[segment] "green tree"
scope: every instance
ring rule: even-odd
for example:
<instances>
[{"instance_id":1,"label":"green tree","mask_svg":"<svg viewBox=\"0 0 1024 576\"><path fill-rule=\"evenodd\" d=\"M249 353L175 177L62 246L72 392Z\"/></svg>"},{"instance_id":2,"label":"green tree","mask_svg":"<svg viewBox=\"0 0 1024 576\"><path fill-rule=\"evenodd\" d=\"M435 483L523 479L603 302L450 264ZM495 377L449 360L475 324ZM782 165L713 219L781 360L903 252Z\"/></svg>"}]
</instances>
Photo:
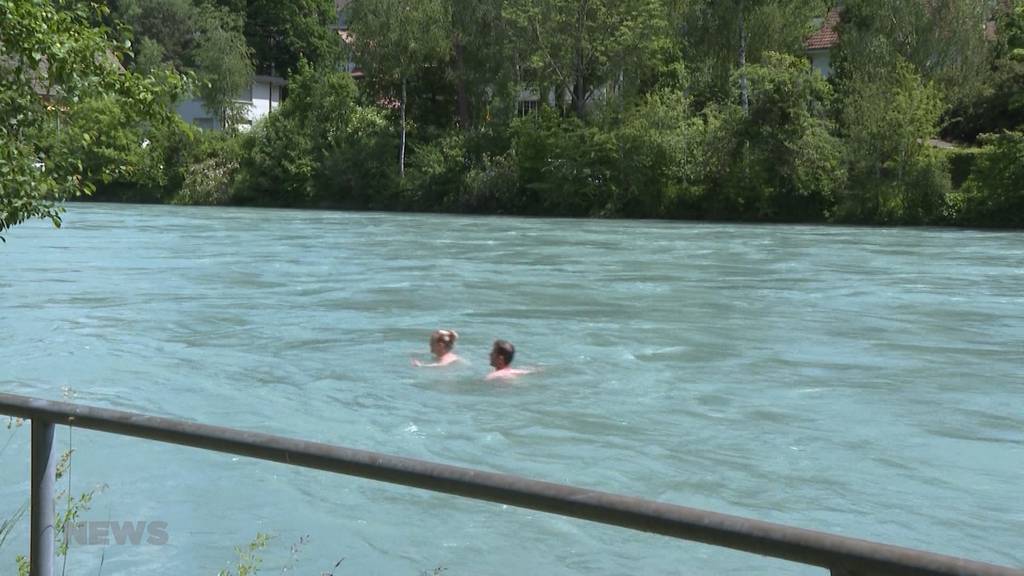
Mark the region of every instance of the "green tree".
<instances>
[{"instance_id":1,"label":"green tree","mask_svg":"<svg viewBox=\"0 0 1024 576\"><path fill-rule=\"evenodd\" d=\"M964 203L962 217L963 222L970 225L1015 227L1024 229L1024 132L1007 132L1002 134L993 134L982 136L981 141L984 145L977 158L970 176L963 188Z\"/></svg>"},{"instance_id":2,"label":"green tree","mask_svg":"<svg viewBox=\"0 0 1024 576\"><path fill-rule=\"evenodd\" d=\"M85 3L56 3L49 0L0 0L0 117L5 119L0 128L0 233L30 218L46 218L60 226L61 201L91 192L80 158L53 153L73 138L84 146L100 137L100 127L86 126L76 130L63 130L61 124L90 97L119 97L123 105L137 111L140 117L155 117L165 113L166 91L158 82L122 70L117 58L124 48L108 39L108 29L91 25L94 15L107 13L107 7Z\"/></svg>"},{"instance_id":3,"label":"green tree","mask_svg":"<svg viewBox=\"0 0 1024 576\"><path fill-rule=\"evenodd\" d=\"M993 18L996 3L976 0L931 0L924 3L920 0L849 0L844 3L840 33L842 37L836 72L842 76L844 66L861 67L890 67L898 58L909 63L925 81L934 82L947 103L955 103L973 96L988 68L991 46L985 37L986 24Z\"/></svg>"},{"instance_id":4,"label":"green tree","mask_svg":"<svg viewBox=\"0 0 1024 576\"><path fill-rule=\"evenodd\" d=\"M803 41L812 30L812 20L824 14L829 3L821 0L695 0L682 6L679 27L684 49L691 62L693 90L701 101L725 102L734 94L738 96L737 102L746 110L749 96L749 83L743 69L748 63L759 63L763 55L770 51L803 56Z\"/></svg>"},{"instance_id":5,"label":"green tree","mask_svg":"<svg viewBox=\"0 0 1024 576\"><path fill-rule=\"evenodd\" d=\"M134 62L136 71L147 73L166 65L179 72L191 74L197 78L196 93L210 113L221 120L221 124L228 128L237 124L244 111L244 104L238 102L238 96L251 82L254 69L251 50L244 34L245 14L207 3L197 4L190 0L118 0L115 4L116 14L132 27L135 44Z\"/></svg>"},{"instance_id":6,"label":"green tree","mask_svg":"<svg viewBox=\"0 0 1024 576\"><path fill-rule=\"evenodd\" d=\"M414 3L402 0L352 0L352 27L359 61L378 86L399 85L398 101L400 134L398 167L400 177L404 177L407 133L406 112L408 101L407 85L410 78L425 66L445 61L451 48L451 5L443 0L420 0Z\"/></svg>"},{"instance_id":7,"label":"green tree","mask_svg":"<svg viewBox=\"0 0 1024 576\"><path fill-rule=\"evenodd\" d=\"M633 80L632 71L642 69L645 62L660 49L667 37L668 15L664 2L656 0L509 0L505 11L515 38L516 59L526 73L522 83L535 90L543 101L552 88L557 98L568 95L570 108L579 116L583 116L587 105L596 94L612 91L621 93L629 90L625 85L627 80Z\"/></svg>"},{"instance_id":8,"label":"green tree","mask_svg":"<svg viewBox=\"0 0 1024 576\"><path fill-rule=\"evenodd\" d=\"M450 5L452 41L450 75L455 84L456 117L460 128L467 130L484 120L492 102L497 102L509 109L508 105L516 96L512 86L515 73L515 68L510 57L512 36L507 22L502 14L504 0L450 0Z\"/></svg>"},{"instance_id":9,"label":"green tree","mask_svg":"<svg viewBox=\"0 0 1024 576\"><path fill-rule=\"evenodd\" d=\"M721 173L721 187L715 192L722 197L711 199L717 209L733 217L780 220L824 220L832 213L835 195L845 184L841 143L833 134L835 128L828 115L832 102L832 91L827 82L813 70L806 60L792 56L769 52L764 55L763 64L749 65L745 70L749 84L749 105L747 114L732 114L734 134L728 135L727 163Z\"/></svg>"},{"instance_id":10,"label":"green tree","mask_svg":"<svg viewBox=\"0 0 1024 576\"><path fill-rule=\"evenodd\" d=\"M299 62L305 60L315 67L333 67L338 65L340 56L340 39L329 27L336 22L334 0L248 0L245 13L245 34L248 44L253 50L253 57L256 71L261 74L273 74L287 76L298 69ZM218 0L224 6L237 9L239 0Z\"/></svg>"},{"instance_id":11,"label":"green tree","mask_svg":"<svg viewBox=\"0 0 1024 576\"><path fill-rule=\"evenodd\" d=\"M981 134L1024 128L1024 2L1017 1L1016 6L1010 6L998 12L997 17L990 29L996 35L991 68L973 93L977 96L960 102L951 112L943 133L953 138L972 142Z\"/></svg>"},{"instance_id":12,"label":"green tree","mask_svg":"<svg viewBox=\"0 0 1024 576\"><path fill-rule=\"evenodd\" d=\"M363 208L372 204L371 194L380 192L384 196L391 191L389 175L383 174L382 149L394 143L388 136L383 115L371 108L357 105L358 94L354 81L347 73L313 68L301 62L297 73L292 77L290 96L277 111L262 120L243 137L237 177L234 184L234 198L240 202L284 206L343 206ZM390 207L385 203L372 205L377 208Z\"/></svg>"},{"instance_id":13,"label":"green tree","mask_svg":"<svg viewBox=\"0 0 1024 576\"><path fill-rule=\"evenodd\" d=\"M137 70L148 71L153 68L154 61L170 64L174 69L180 72L191 69L194 63L192 53L199 37L197 33L201 18L193 0L117 0L112 2L113 17L131 27Z\"/></svg>"},{"instance_id":14,"label":"green tree","mask_svg":"<svg viewBox=\"0 0 1024 576\"><path fill-rule=\"evenodd\" d=\"M892 68L866 67L853 76L848 69L841 82L840 125L847 149L847 164L850 177L848 191L840 201L838 217L843 220L886 223L932 223L942 215L950 185L946 166L928 142L938 131L937 124L943 108L938 89L918 75L913 65L900 57Z\"/></svg>"},{"instance_id":15,"label":"green tree","mask_svg":"<svg viewBox=\"0 0 1024 576\"><path fill-rule=\"evenodd\" d=\"M250 59L250 52L242 32L242 18L223 9L208 6L201 9L198 30L200 39L193 55L197 71L198 93L208 111L220 119L225 129L232 129L244 116L246 104L238 101L240 93L252 84L253 65Z\"/></svg>"}]
</instances>

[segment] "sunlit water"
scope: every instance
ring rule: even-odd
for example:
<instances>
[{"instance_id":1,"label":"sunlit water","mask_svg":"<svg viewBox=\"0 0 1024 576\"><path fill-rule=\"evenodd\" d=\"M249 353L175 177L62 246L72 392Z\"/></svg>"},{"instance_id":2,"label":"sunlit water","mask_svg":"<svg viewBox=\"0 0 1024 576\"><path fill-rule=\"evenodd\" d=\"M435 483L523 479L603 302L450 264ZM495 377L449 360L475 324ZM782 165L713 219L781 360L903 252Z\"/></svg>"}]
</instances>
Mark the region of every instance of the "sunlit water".
<instances>
[{"instance_id":1,"label":"sunlit water","mask_svg":"<svg viewBox=\"0 0 1024 576\"><path fill-rule=\"evenodd\" d=\"M36 221L13 229L0 249L0 390L225 425L566 483L1010 565L1024 562L1024 234L950 230L726 225L96 205L72 205L61 231ZM82 520L167 522L167 545L72 545L66 574L216 574L258 531L272 534L261 573L321 574L343 559L335 574L415 575L441 566L448 574L823 574L820 569L533 512L242 458L59 427L60 446L74 445L71 492L106 485ZM0 430L0 520L28 499L28 429ZM428 333L438 327L456 328L468 366L442 370L411 367L411 357L426 358ZM542 370L511 384L484 383L489 345L499 337L518 345L516 364ZM14 555L27 549L27 520L0 552L0 574L13 573Z\"/></svg>"}]
</instances>

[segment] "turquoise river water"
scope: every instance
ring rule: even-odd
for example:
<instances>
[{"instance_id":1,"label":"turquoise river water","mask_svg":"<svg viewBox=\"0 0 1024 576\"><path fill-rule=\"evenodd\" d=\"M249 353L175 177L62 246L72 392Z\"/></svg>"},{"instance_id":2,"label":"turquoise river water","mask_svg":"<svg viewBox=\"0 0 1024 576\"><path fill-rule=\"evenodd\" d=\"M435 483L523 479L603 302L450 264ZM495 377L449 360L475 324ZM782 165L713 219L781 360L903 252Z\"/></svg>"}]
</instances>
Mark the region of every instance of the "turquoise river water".
<instances>
[{"instance_id":1,"label":"turquoise river water","mask_svg":"<svg viewBox=\"0 0 1024 576\"><path fill-rule=\"evenodd\" d=\"M35 221L10 230L0 252L0 390L236 427L565 483L1014 566L1024 563L1024 234L980 231L539 219L74 204L61 231ZM163 522L165 542L72 541L66 575L217 574L258 531L274 536L262 553L264 574L322 574L344 557L335 574L415 575L441 567L446 575L825 574L821 569L539 513L243 458L80 430L57 429L61 450L72 445L71 492L101 489L80 521ZM0 428L0 520L7 519L28 499L28 426ZM440 326L460 331L457 350L470 364L448 369L413 368L412 357L427 358L429 333ZM541 370L511 383L484 382L490 343L503 337L518 345L516 364ZM27 518L0 549L0 574L14 573L14 555L27 550Z\"/></svg>"}]
</instances>

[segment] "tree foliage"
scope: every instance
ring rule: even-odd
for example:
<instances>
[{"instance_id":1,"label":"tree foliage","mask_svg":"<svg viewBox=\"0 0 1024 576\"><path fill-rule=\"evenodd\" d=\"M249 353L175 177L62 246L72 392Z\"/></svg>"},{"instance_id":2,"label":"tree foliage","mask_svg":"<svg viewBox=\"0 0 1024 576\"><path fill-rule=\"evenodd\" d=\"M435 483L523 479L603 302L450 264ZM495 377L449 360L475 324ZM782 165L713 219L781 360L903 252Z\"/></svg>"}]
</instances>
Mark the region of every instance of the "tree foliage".
<instances>
[{"instance_id":1,"label":"tree foliage","mask_svg":"<svg viewBox=\"0 0 1024 576\"><path fill-rule=\"evenodd\" d=\"M934 85L921 77L910 62L898 58L893 69L865 68L844 77L841 86L843 97L841 104L840 124L846 145L850 179L848 188L841 202L839 217L845 220L891 223L933 223L943 212L944 198L949 189L949 175L935 149L929 146L929 141L937 132L937 124L943 109L940 93Z\"/></svg>"},{"instance_id":2,"label":"tree foliage","mask_svg":"<svg viewBox=\"0 0 1024 576\"><path fill-rule=\"evenodd\" d=\"M337 22L333 0L247 0L245 12L245 37L254 54L254 64L258 73L287 76L298 70L299 63L304 60L314 66L329 67L335 65L340 54L339 38L330 27ZM229 8L234 7L237 14L239 0L215 0Z\"/></svg>"},{"instance_id":3,"label":"tree foliage","mask_svg":"<svg viewBox=\"0 0 1024 576\"><path fill-rule=\"evenodd\" d=\"M0 151L32 159L33 177L72 174L70 190L97 186L102 197L200 203L234 203L566 215L851 222L1016 224L998 214L1016 209L1016 136L1024 122L1024 7L1019 0L847 0L842 3L838 49L832 50L833 75L826 81L808 65L804 42L835 3L817 0L351 0L346 17L352 28L344 35L363 74L357 86L342 70L333 0L108 0L115 17L84 11L78 17L83 24L107 23L102 37L133 41L127 60L136 72L178 70L199 80L196 89L211 110L227 120L238 110L237 95L255 71L288 76L287 100L245 134L215 135L134 112L132 94L101 92L74 105L2 96L22 139L37 147ZM938 150L934 139L938 136L984 144L974 152ZM0 0L2 6L81 6L74 0ZM35 123L20 120L19 105L34 112Z\"/></svg>"},{"instance_id":4,"label":"tree foliage","mask_svg":"<svg viewBox=\"0 0 1024 576\"><path fill-rule=\"evenodd\" d=\"M400 0L354 0L352 4L352 31L356 40L357 55L370 78L381 90L381 97L399 101L400 148L398 154L399 173L404 176L406 144L406 108L408 104L407 87L409 78L424 67L446 60L451 48L452 5L445 0L419 0L415 2ZM397 93L388 91L387 86L393 88L398 85Z\"/></svg>"},{"instance_id":5,"label":"tree foliage","mask_svg":"<svg viewBox=\"0 0 1024 576\"><path fill-rule=\"evenodd\" d=\"M678 31L692 70L693 89L701 101L711 101L741 103L743 75L733 73L744 65L760 63L763 55L772 52L798 54L802 52L802 42L813 30L813 18L823 16L829 3L821 0L693 0L681 7Z\"/></svg>"},{"instance_id":6,"label":"tree foliage","mask_svg":"<svg viewBox=\"0 0 1024 576\"><path fill-rule=\"evenodd\" d=\"M524 83L535 90L543 100L552 90L558 99L568 98L567 106L578 116L583 116L588 104L599 94L620 93L626 90L637 91L635 71L643 70L645 62L665 44L669 18L664 2L657 0L511 0L506 3L505 13L514 34L520 41L514 45L515 59L520 66Z\"/></svg>"},{"instance_id":7,"label":"tree foliage","mask_svg":"<svg viewBox=\"0 0 1024 576\"><path fill-rule=\"evenodd\" d=\"M229 128L238 124L242 118L247 104L239 102L239 95L243 90L250 88L254 71L249 49L242 34L242 19L226 10L207 6L200 11L201 19L198 29L201 40L196 48L193 56L197 72L198 92L207 110L222 120L221 124Z\"/></svg>"},{"instance_id":8,"label":"tree foliage","mask_svg":"<svg viewBox=\"0 0 1024 576\"><path fill-rule=\"evenodd\" d=\"M964 187L961 221L973 225L1024 228L1024 132L1007 132L983 136L981 141L984 146L979 154L969 178Z\"/></svg>"},{"instance_id":9,"label":"tree foliage","mask_svg":"<svg viewBox=\"0 0 1024 576\"><path fill-rule=\"evenodd\" d=\"M115 16L129 24L133 30L135 70L146 74L165 66L196 77L195 92L210 113L228 127L235 126L244 110L238 96L251 82L254 71L253 53L244 34L245 14L207 3L198 3L194 0L117 0L114 4Z\"/></svg>"},{"instance_id":10,"label":"tree foliage","mask_svg":"<svg viewBox=\"0 0 1024 576\"><path fill-rule=\"evenodd\" d=\"M87 171L82 155L60 153L69 148L87 148L105 136L102 126L83 123L67 126L68 118L82 114L84 103L95 98L117 98L126 114L134 119L156 118L165 114L169 96L179 85L173 76L159 80L137 76L122 69L118 60L126 47L109 40L108 29L94 25L97 17L107 14L104 6L81 2L53 2L49 0L0 0L0 118L6 119L0 127L0 232L31 218L46 218L60 226L61 201L92 192L92 177L117 174L117 167L101 166L98 174Z\"/></svg>"},{"instance_id":11,"label":"tree foliage","mask_svg":"<svg viewBox=\"0 0 1024 576\"><path fill-rule=\"evenodd\" d=\"M912 65L917 74L927 81L934 83L948 104L974 96L985 71L991 54L991 47L984 33L987 24L995 15L996 3L979 0L933 0L923 3L919 0L850 0L844 3L843 20L840 29L842 37L840 60L855 68L873 66L899 59Z\"/></svg>"}]
</instances>

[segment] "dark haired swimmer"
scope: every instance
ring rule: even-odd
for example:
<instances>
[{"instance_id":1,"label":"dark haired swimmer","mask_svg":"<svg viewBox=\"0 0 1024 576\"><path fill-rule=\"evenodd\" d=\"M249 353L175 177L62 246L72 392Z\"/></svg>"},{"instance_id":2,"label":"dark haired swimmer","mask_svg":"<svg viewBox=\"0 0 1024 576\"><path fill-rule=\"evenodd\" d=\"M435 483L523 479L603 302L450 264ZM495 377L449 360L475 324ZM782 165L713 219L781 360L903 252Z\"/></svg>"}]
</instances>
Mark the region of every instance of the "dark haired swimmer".
<instances>
[{"instance_id":1,"label":"dark haired swimmer","mask_svg":"<svg viewBox=\"0 0 1024 576\"><path fill-rule=\"evenodd\" d=\"M531 370L519 369L510 368L510 365L515 355L515 348L510 342L503 340L496 340L492 348L490 355L490 365L495 369L484 378L487 380L512 378L531 373Z\"/></svg>"},{"instance_id":2,"label":"dark haired swimmer","mask_svg":"<svg viewBox=\"0 0 1024 576\"><path fill-rule=\"evenodd\" d=\"M452 351L455 343L458 338L458 333L452 330L441 329L435 331L431 334L429 342L431 352L434 357L434 363L423 363L418 360L413 360L413 365L421 367L436 367L445 366L459 361L462 359Z\"/></svg>"}]
</instances>

